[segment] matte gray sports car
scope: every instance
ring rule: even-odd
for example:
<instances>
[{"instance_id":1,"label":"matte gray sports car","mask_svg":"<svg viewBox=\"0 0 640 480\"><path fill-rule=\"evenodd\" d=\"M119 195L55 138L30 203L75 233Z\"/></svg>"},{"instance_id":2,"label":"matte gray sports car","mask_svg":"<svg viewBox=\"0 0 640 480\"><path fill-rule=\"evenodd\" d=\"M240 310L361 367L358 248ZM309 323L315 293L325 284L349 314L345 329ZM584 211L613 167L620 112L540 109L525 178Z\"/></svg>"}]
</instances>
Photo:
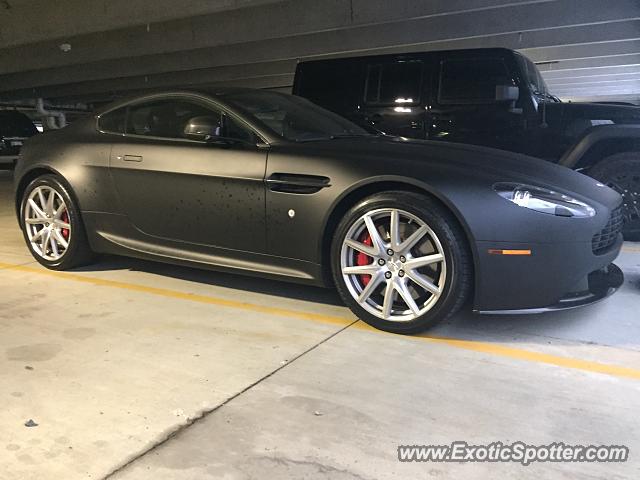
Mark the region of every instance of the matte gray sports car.
<instances>
[{"instance_id":1,"label":"matte gray sports car","mask_svg":"<svg viewBox=\"0 0 640 480\"><path fill-rule=\"evenodd\" d=\"M273 92L242 90L212 92L174 92L148 95L114 104L94 116L62 130L30 139L16 170L16 209L27 245L36 259L50 269L66 269L89 262L93 252L113 253L321 285L335 285L345 301L359 317L378 328L405 333L420 331L451 315L471 298L476 312L535 312L584 305L606 297L622 283L622 273L612 264L622 244L621 198L616 192L583 175L549 163L496 150L375 135L303 99Z\"/></svg>"}]
</instances>

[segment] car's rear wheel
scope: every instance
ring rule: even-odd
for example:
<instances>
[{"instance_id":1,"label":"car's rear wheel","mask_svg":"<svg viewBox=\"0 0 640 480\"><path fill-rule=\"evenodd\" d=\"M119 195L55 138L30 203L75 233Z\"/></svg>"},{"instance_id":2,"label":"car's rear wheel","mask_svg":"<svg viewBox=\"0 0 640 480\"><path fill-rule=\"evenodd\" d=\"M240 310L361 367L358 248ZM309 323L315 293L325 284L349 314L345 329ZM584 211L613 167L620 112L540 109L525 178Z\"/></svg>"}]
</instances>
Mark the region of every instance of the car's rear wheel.
<instances>
[{"instance_id":1,"label":"car's rear wheel","mask_svg":"<svg viewBox=\"0 0 640 480\"><path fill-rule=\"evenodd\" d=\"M56 270L63 270L83 265L91 260L92 254L87 241L79 211L63 183L55 175L44 175L32 181L25 190L22 198L21 209L21 224L25 240L31 253L37 261L48 268Z\"/></svg>"},{"instance_id":2,"label":"car's rear wheel","mask_svg":"<svg viewBox=\"0 0 640 480\"><path fill-rule=\"evenodd\" d=\"M398 333L413 333L424 330L449 317L462 306L470 290L472 266L465 237L455 219L437 202L425 196L406 192L388 192L369 197L352 208L337 227L332 247L332 266L334 281L344 301L358 317L377 328Z\"/></svg>"},{"instance_id":3,"label":"car's rear wheel","mask_svg":"<svg viewBox=\"0 0 640 480\"><path fill-rule=\"evenodd\" d=\"M640 152L627 152L608 157L595 166L589 173L593 177L617 191L623 198L623 204L625 221L623 230L624 240L632 240L636 241L640 240Z\"/></svg>"}]
</instances>

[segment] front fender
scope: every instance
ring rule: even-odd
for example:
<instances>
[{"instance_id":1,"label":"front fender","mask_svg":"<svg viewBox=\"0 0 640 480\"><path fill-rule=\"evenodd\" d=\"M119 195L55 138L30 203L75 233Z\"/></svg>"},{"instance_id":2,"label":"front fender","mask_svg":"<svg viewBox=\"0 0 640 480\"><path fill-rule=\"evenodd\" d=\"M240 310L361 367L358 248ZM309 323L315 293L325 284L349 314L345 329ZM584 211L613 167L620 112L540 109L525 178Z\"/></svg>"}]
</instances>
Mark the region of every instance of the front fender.
<instances>
[{"instance_id":1,"label":"front fender","mask_svg":"<svg viewBox=\"0 0 640 480\"><path fill-rule=\"evenodd\" d=\"M623 139L634 139L640 141L640 125L604 125L591 127L565 154L558 163L563 166L574 169L584 157L595 145L604 140Z\"/></svg>"},{"instance_id":2,"label":"front fender","mask_svg":"<svg viewBox=\"0 0 640 480\"><path fill-rule=\"evenodd\" d=\"M432 185L418 179L405 176L391 175L378 175L370 177L364 177L353 183L334 199L327 212L323 220L322 229L325 231L330 222L330 218L343 202L348 201L348 198L356 196L359 191L367 190L370 187L377 185L383 185L392 184L402 188L402 186L411 187L435 198L443 204L454 216L462 227L470 242L473 243L473 237L468 225L461 212L449 198L438 189Z\"/></svg>"}]
</instances>

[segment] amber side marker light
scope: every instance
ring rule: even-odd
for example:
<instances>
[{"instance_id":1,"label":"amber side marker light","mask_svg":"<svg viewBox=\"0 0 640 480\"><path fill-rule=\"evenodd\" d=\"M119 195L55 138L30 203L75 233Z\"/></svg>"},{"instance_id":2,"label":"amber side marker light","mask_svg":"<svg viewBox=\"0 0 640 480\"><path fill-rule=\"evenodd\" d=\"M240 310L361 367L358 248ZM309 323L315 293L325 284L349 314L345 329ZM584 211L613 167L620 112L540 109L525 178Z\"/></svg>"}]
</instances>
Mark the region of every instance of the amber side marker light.
<instances>
[{"instance_id":1,"label":"amber side marker light","mask_svg":"<svg viewBox=\"0 0 640 480\"><path fill-rule=\"evenodd\" d=\"M511 250L493 249L489 249L488 252L489 254L498 255L514 255L518 256L525 255L531 255L533 251L529 250Z\"/></svg>"}]
</instances>

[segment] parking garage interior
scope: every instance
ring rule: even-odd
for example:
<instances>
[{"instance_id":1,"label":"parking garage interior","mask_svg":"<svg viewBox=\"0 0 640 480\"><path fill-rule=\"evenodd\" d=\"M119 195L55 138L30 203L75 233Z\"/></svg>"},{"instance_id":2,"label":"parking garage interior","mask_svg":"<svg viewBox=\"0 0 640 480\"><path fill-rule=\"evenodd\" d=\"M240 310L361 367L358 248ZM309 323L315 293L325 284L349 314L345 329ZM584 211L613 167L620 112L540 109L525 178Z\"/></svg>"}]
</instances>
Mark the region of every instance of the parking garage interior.
<instances>
[{"instance_id":1,"label":"parking garage interior","mask_svg":"<svg viewBox=\"0 0 640 480\"><path fill-rule=\"evenodd\" d=\"M17 156L0 164L0 381L3 406L0 413L0 479L362 479L465 478L634 479L640 476L640 421L637 414L640 403L640 242L625 240L616 263L624 272L625 282L613 296L586 308L529 315L477 315L467 307L433 329L411 336L382 332L357 319L334 290L104 254L95 264L63 272L41 267L28 250L16 213L13 171ZM137 0L0 0L0 111L17 111L27 116L39 132L54 131L88 117L112 101L157 91L232 87L291 92L299 62L346 57L479 48L507 48L522 53L537 65L551 93L564 103L592 103L640 109L640 3L636 0L487 0L460 1L366 0L203 0L146 2ZM527 466L514 462L400 462L399 446L448 445L458 440L473 445L521 442L528 445L623 445L631 452L625 462L537 462Z\"/></svg>"}]
</instances>

